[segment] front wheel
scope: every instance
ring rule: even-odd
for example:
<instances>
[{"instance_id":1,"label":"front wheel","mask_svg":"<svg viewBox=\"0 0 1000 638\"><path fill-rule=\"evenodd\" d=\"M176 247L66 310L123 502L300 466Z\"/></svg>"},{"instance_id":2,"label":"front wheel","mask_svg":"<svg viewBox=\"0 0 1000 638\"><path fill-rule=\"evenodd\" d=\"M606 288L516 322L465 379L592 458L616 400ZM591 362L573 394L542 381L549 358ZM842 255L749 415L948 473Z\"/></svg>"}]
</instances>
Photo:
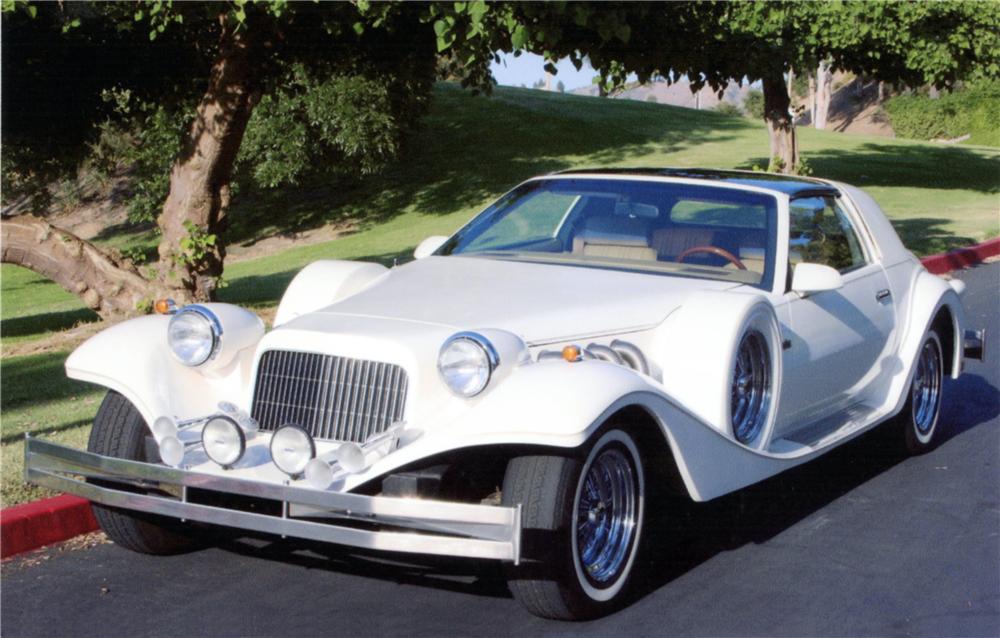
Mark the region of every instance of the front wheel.
<instances>
[{"instance_id":1,"label":"front wheel","mask_svg":"<svg viewBox=\"0 0 1000 638\"><path fill-rule=\"evenodd\" d=\"M97 522L106 535L118 545L136 552L148 554L171 554L185 551L198 547L196 541L174 529L177 523L170 519L140 512L136 512L95 504L91 505ZM88 451L105 456L137 461L148 462L145 441L147 429L144 419L131 402L117 392L109 391L99 409L94 421L88 444ZM114 489L127 489L116 484Z\"/></svg>"},{"instance_id":2,"label":"front wheel","mask_svg":"<svg viewBox=\"0 0 1000 638\"><path fill-rule=\"evenodd\" d=\"M626 431L611 429L602 434L586 453L577 457L549 456L523 456L512 459L508 466L503 487L504 505L522 505L522 560L520 565L509 568L508 583L513 595L532 613L547 618L577 620L601 616L617 609L622 603L627 592L644 522L645 478L641 457L633 439Z\"/></svg>"}]
</instances>

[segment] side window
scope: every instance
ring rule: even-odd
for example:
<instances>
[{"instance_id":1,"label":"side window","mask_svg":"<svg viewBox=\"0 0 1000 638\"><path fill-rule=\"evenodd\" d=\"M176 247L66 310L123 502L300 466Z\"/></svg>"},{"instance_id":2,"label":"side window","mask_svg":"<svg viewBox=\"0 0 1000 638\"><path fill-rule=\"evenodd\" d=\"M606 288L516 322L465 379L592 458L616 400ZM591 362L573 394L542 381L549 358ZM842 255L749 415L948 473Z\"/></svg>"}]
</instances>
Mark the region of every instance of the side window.
<instances>
[{"instance_id":1,"label":"side window","mask_svg":"<svg viewBox=\"0 0 1000 638\"><path fill-rule=\"evenodd\" d=\"M862 267L867 263L859 238L847 214L834 197L811 197L792 200L790 206L790 235L789 258L792 266L800 262L818 263L830 266L843 273Z\"/></svg>"}]
</instances>

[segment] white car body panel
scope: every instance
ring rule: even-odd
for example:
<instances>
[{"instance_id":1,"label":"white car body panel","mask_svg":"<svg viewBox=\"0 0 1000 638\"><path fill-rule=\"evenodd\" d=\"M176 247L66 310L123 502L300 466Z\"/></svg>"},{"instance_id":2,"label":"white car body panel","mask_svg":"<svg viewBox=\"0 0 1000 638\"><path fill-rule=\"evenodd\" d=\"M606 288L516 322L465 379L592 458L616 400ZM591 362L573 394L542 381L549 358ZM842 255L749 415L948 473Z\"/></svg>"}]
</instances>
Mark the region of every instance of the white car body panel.
<instances>
[{"instance_id":1,"label":"white car body panel","mask_svg":"<svg viewBox=\"0 0 1000 638\"><path fill-rule=\"evenodd\" d=\"M264 351L279 349L324 353L403 366L409 378L406 431L399 447L363 472L343 476L328 489L345 492L411 463L463 448L500 445L577 448L615 412L630 405L646 410L663 432L691 498L703 501L756 482L808 460L891 417L902 408L922 337L941 308L951 311L955 339L948 354L953 377L961 372L964 317L958 294L946 281L928 273L904 247L874 200L856 188L830 182L842 192L874 263L844 276L845 288L802 298L786 289L786 268L776 268L772 291L720 281L469 257L429 257L391 270L378 265L329 260L310 265L294 279L279 307L274 328L262 337L250 321L228 329L226 338L253 342L227 354L232 359L208 371L183 366L170 355L166 340L167 316L142 317L111 327L80 346L66 362L68 376L109 387L129 398L149 424L163 414L181 420L208 414L224 399L249 410L258 361ZM766 335L775 366L775 394L764 433L750 446L738 444L729 429L729 394L734 349L747 325L754 324ZM436 370L437 353L446 338L460 330L474 330L491 338L502 362L486 390L472 399L459 398L447 389ZM644 351L651 367L649 376L604 361L536 361L539 351L574 343L607 343L616 338L626 339ZM223 469L195 451L185 463L192 471L277 483L288 479L268 460L268 433L259 433L235 468ZM788 258L788 195L762 188L722 183L709 185L772 194L778 201L776 263L785 265ZM821 438L803 442L793 436L830 417L840 420ZM629 175L630 180L706 184L705 180ZM224 316L239 318L239 312L226 304L208 304ZM579 179L623 179L627 177L580 174ZM317 441L320 456L338 444ZM885 288L892 292L888 304L875 298Z\"/></svg>"}]
</instances>

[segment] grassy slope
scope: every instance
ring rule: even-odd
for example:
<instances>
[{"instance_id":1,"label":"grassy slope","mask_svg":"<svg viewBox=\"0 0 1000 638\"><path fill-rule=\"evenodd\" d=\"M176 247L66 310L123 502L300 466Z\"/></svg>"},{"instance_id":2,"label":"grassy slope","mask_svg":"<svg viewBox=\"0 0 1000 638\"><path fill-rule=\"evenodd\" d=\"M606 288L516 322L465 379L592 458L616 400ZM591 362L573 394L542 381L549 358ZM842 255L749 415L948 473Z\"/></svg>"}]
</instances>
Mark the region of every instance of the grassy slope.
<instances>
[{"instance_id":1,"label":"grassy slope","mask_svg":"<svg viewBox=\"0 0 1000 638\"><path fill-rule=\"evenodd\" d=\"M259 307L275 305L285 285L300 267L318 258L366 259L387 263L406 257L419 240L430 234L449 234L491 199L526 177L549 171L584 166L688 166L748 168L766 164L767 133L762 125L742 119L654 104L555 94L519 89L498 89L491 98L473 97L451 86L442 86L407 159L381 175L351 187L319 181L271 194L248 192L234 205L230 241L251 242L276 230L275 219L294 229L310 228L332 221L357 220L359 231L332 242L299 247L227 267L222 300ZM990 148L954 147L801 129L800 144L816 175L843 180L866 188L885 208L909 247L925 254L997 235L1000 185L1000 151ZM86 438L86 421L95 413L100 392L61 384L63 353L3 359L3 497L6 504L31 494L18 485L19 445L10 442L24 431L60 429L56 435L80 443ZM43 279L11 266L2 266L2 342L27 339L93 317L74 298Z\"/></svg>"}]
</instances>

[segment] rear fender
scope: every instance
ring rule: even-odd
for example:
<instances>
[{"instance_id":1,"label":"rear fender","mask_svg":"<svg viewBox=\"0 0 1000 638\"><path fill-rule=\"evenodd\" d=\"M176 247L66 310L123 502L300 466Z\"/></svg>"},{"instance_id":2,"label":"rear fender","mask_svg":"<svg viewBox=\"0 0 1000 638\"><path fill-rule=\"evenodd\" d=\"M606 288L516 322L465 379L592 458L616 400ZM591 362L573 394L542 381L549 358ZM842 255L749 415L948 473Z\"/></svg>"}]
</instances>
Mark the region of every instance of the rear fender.
<instances>
[{"instance_id":1,"label":"rear fender","mask_svg":"<svg viewBox=\"0 0 1000 638\"><path fill-rule=\"evenodd\" d=\"M911 288L909 309L896 360L891 368L892 374L888 396L896 399L893 413L898 412L904 405L915 368L918 353L927 332L942 309L947 308L951 315L954 338L951 351L941 353L951 359L951 377L957 379L961 374L963 363L963 338L966 322L964 308L956 291L947 281L924 270L920 270L915 277Z\"/></svg>"}]
</instances>

